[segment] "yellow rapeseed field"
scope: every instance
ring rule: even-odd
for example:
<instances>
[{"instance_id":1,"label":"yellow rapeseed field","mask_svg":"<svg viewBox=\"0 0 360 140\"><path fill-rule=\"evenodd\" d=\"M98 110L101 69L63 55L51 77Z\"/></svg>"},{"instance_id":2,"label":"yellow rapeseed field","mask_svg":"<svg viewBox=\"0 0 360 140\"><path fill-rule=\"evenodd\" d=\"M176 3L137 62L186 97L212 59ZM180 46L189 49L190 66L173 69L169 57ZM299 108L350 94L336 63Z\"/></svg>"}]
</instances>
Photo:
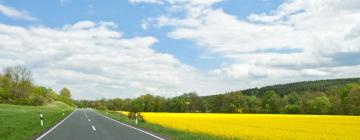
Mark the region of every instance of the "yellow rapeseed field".
<instances>
[{"instance_id":1,"label":"yellow rapeseed field","mask_svg":"<svg viewBox=\"0 0 360 140\"><path fill-rule=\"evenodd\" d=\"M158 124L163 126L185 131L205 133L207 134L232 138L249 139L261 139L278 140L282 139L311 140L316 139L323 140L321 139L332 140L360 140L360 116L342 116L320 115L283 115L261 114L223 114L201 113L150 113L146 112L141 114L147 122Z\"/></svg>"}]
</instances>

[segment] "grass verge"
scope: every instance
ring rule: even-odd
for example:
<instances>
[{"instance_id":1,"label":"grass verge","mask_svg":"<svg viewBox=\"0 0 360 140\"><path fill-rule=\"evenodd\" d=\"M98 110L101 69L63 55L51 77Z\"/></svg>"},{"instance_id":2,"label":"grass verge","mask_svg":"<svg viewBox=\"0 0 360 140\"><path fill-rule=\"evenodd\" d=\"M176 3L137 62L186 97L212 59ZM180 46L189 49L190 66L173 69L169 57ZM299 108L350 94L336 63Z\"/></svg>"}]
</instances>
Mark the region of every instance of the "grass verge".
<instances>
[{"instance_id":1,"label":"grass verge","mask_svg":"<svg viewBox=\"0 0 360 140\"><path fill-rule=\"evenodd\" d=\"M61 120L66 116L70 114L73 109L69 106L61 102L55 102L42 106L26 106L18 105L0 104L0 140L28 140L33 139L37 135L48 128ZM44 117L44 126L40 126L40 113L43 113ZM63 111L63 108L65 112L65 116L62 115Z\"/></svg>"},{"instance_id":2,"label":"grass verge","mask_svg":"<svg viewBox=\"0 0 360 140\"><path fill-rule=\"evenodd\" d=\"M165 127L155 124L144 122L139 121L138 124L135 124L134 120L131 120L126 116L114 111L111 111L97 110L98 112L103 114L104 115L119 121L125 123L129 124L135 127L144 129L150 132L152 132L158 134L163 137L167 139L176 140L229 140L229 138L214 136L209 135L200 133L196 133L178 130Z\"/></svg>"}]
</instances>

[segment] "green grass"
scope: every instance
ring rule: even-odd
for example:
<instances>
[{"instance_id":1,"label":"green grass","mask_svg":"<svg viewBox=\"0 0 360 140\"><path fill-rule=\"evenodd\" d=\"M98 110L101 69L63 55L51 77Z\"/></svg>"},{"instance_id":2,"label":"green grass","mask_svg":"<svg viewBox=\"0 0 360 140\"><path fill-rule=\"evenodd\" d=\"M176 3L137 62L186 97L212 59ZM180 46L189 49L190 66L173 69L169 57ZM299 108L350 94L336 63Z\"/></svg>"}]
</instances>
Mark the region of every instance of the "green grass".
<instances>
[{"instance_id":1,"label":"green grass","mask_svg":"<svg viewBox=\"0 0 360 140\"><path fill-rule=\"evenodd\" d=\"M73 109L69 106L61 102L54 102L44 106L24 106L18 105L0 104L0 140L30 140L43 131L47 129L51 126L55 124L64 118L62 114L62 110L65 109L65 116L67 116ZM44 126L41 126L39 116L40 113L43 113L44 117Z\"/></svg>"},{"instance_id":2,"label":"green grass","mask_svg":"<svg viewBox=\"0 0 360 140\"><path fill-rule=\"evenodd\" d=\"M134 120L132 120L128 119L128 117L117 112L111 111L96 110L100 113L114 119L124 123L126 123L136 127L144 129L150 132L153 132L157 134L168 139L175 140L228 140L228 138L213 136L205 134L188 132L164 127L159 125L145 122L138 121L140 122L136 125Z\"/></svg>"}]
</instances>

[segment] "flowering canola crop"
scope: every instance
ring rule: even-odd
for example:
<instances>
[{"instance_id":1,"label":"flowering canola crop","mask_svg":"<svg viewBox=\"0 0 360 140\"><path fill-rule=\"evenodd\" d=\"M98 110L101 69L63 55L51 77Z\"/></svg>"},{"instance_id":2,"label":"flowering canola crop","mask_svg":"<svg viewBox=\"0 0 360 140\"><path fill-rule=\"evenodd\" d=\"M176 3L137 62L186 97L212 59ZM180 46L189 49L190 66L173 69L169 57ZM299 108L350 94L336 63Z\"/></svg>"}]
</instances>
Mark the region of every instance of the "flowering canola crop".
<instances>
[{"instance_id":1,"label":"flowering canola crop","mask_svg":"<svg viewBox=\"0 0 360 140\"><path fill-rule=\"evenodd\" d=\"M154 113L146 112L140 114L144 117L144 121L184 131L203 133L216 136L232 138L247 139L261 139L276 140L285 139L308 140L318 139L335 140L360 140L360 116L341 116L319 115L297 115L249 114L224 114L202 113Z\"/></svg>"}]
</instances>

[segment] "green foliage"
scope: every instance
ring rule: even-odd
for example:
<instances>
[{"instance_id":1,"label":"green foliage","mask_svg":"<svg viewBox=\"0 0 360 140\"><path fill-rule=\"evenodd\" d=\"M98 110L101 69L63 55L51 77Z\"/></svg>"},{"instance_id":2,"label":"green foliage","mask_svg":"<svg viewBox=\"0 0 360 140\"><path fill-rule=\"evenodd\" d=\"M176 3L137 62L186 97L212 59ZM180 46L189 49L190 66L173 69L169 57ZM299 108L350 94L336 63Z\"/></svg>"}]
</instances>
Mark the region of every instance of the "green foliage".
<instances>
[{"instance_id":1,"label":"green foliage","mask_svg":"<svg viewBox=\"0 0 360 140\"><path fill-rule=\"evenodd\" d=\"M73 101L71 99L71 93L69 89L65 88L63 88L60 92L60 94L58 98L57 98L58 100L63 102L69 105L74 106L73 103Z\"/></svg>"},{"instance_id":2,"label":"green foliage","mask_svg":"<svg viewBox=\"0 0 360 140\"><path fill-rule=\"evenodd\" d=\"M289 104L291 105L286 105L284 109L284 112L282 113L289 114L298 114L302 111L301 110L299 105Z\"/></svg>"},{"instance_id":3,"label":"green foliage","mask_svg":"<svg viewBox=\"0 0 360 140\"><path fill-rule=\"evenodd\" d=\"M322 97L316 97L315 99L311 100L308 102L309 108L309 113L316 114L327 114L329 111L331 107L331 104L328 97L324 96L320 96Z\"/></svg>"},{"instance_id":4,"label":"green foliage","mask_svg":"<svg viewBox=\"0 0 360 140\"><path fill-rule=\"evenodd\" d=\"M75 101L75 104L79 107L90 107L103 110L107 109L112 110L119 110L135 112L206 112L229 113L275 113L298 114L337 114L341 115L345 114L360 115L360 80L352 78L354 79L347 79L325 80L306 82L294 83L282 85L272 86L255 90L244 90L245 94L241 91L235 91L222 94L207 96L199 96L193 92L170 98L166 98L149 94L146 94L133 99L122 99L118 98L114 99L104 99L92 101L86 100ZM266 91L262 89L271 89ZM304 88L308 86L308 89Z\"/></svg>"},{"instance_id":5,"label":"green foliage","mask_svg":"<svg viewBox=\"0 0 360 140\"><path fill-rule=\"evenodd\" d=\"M283 96L293 92L303 93L308 92L313 92L315 91L320 92L324 92L328 90L328 89L332 87L337 88L342 88L350 83L360 83L360 78L348 78L346 79L339 79L325 80L309 81L293 83L284 84L280 85L268 86L260 88L254 88L241 91L244 95L254 95L258 97L263 95L266 91L270 91L272 90L276 92L279 96L283 97ZM234 91L237 92L239 91Z\"/></svg>"},{"instance_id":6,"label":"green foliage","mask_svg":"<svg viewBox=\"0 0 360 140\"><path fill-rule=\"evenodd\" d=\"M65 98L71 99L71 93L69 89L65 88L63 88L60 92L60 96L64 97Z\"/></svg>"},{"instance_id":7,"label":"green foliage","mask_svg":"<svg viewBox=\"0 0 360 140\"><path fill-rule=\"evenodd\" d=\"M50 88L43 87L41 86L37 86L33 85L32 80L31 72L23 66L15 66L11 67L4 68L3 74L0 74L0 103L14 104L27 105L33 105L37 106L46 104L55 100L62 101L72 106L71 94L69 89L64 88L61 93L63 93L61 97L55 92Z\"/></svg>"},{"instance_id":8,"label":"green foliage","mask_svg":"<svg viewBox=\"0 0 360 140\"><path fill-rule=\"evenodd\" d=\"M348 94L348 105L350 112L350 114L355 115L360 115L360 86L358 85L354 85L351 89Z\"/></svg>"}]
</instances>

